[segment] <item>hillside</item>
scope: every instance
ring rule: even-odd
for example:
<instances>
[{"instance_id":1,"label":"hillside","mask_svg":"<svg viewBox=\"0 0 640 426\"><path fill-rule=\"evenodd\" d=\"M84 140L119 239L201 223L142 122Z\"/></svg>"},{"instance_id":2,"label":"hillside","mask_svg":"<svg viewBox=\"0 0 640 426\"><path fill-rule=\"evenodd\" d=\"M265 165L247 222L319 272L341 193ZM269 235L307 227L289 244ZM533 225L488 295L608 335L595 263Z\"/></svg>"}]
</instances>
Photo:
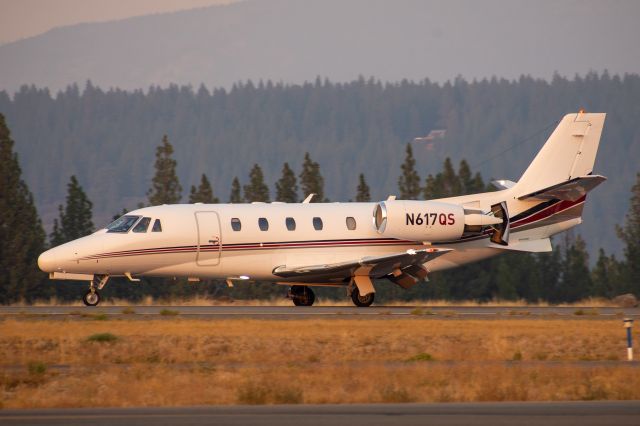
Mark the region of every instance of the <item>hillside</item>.
<instances>
[{"instance_id":1,"label":"hillside","mask_svg":"<svg viewBox=\"0 0 640 426\"><path fill-rule=\"evenodd\" d=\"M249 0L233 4L101 23L81 24L54 29L41 35L0 46L0 90L15 91L23 84L35 84L55 92L74 82L82 84L89 78L98 86L128 89L147 88L151 85L188 84L230 88L234 82L259 79L297 83L313 80L317 75L341 82L350 81L361 75L372 75L384 81L399 81L403 78L418 80L426 77L441 83L460 75L469 80L496 75L512 79L524 74L550 79L555 72L568 76L607 69L612 73L640 72L640 28L637 24L640 3L633 1L604 2L595 0L573 1L483 0L481 8L475 0L347 0Z\"/></svg>"},{"instance_id":2,"label":"hillside","mask_svg":"<svg viewBox=\"0 0 640 426\"><path fill-rule=\"evenodd\" d=\"M640 114L640 75L628 75L624 77L590 74L585 78L570 80L557 77L551 82L523 77L516 81L494 80L469 83L459 78L454 84L439 85L428 81L387 84L361 79L342 85L319 80L305 85L243 84L228 91L172 86L167 89L152 88L147 94L141 91L102 90L88 83L82 90L73 85L53 98L47 89L24 88L13 97L0 91L0 108L12 130L25 178L33 192L46 226L51 226L58 204L63 203L70 174L76 174L94 203L95 224L102 224L124 207L133 208L144 199L152 174L155 148L165 132L175 147L183 193L205 173L211 178L215 194L226 202L234 175L246 182L250 166L259 162L272 189L284 162L288 161L298 174L306 150L319 163L326 182L326 195L333 201L350 199L355 195L358 173L364 172L375 200L396 193L405 144L436 129L446 129L446 136L430 145L414 144L420 177L440 171L444 158L450 157L457 163L464 158L486 178L517 179L563 114L581 109L608 113L595 170L610 179L593 193L585 211L585 223L579 228L592 250L601 247L619 252L621 246L615 235L614 226L623 221L631 187L640 168L640 130L636 122Z\"/></svg>"}]
</instances>

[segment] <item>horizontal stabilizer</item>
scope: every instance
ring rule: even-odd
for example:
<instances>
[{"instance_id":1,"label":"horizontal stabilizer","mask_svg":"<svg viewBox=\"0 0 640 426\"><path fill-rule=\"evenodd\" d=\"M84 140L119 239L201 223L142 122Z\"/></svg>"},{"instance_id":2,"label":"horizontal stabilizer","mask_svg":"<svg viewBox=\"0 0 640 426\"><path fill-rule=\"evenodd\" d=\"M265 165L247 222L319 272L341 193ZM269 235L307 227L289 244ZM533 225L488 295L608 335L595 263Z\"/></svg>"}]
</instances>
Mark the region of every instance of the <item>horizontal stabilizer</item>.
<instances>
[{"instance_id":1,"label":"horizontal stabilizer","mask_svg":"<svg viewBox=\"0 0 640 426\"><path fill-rule=\"evenodd\" d=\"M528 200L532 199L541 200L549 200L556 199L561 200L576 201L583 197L589 192L606 180L606 177L599 175L588 175L574 178L564 182L524 195L518 197L519 200Z\"/></svg>"},{"instance_id":2,"label":"horizontal stabilizer","mask_svg":"<svg viewBox=\"0 0 640 426\"><path fill-rule=\"evenodd\" d=\"M551 242L549 238L542 238L544 239L526 240L518 240L514 242L510 242L509 245L491 244L490 247L499 249L525 252L531 252L535 253L544 252L552 252L552 246Z\"/></svg>"}]
</instances>

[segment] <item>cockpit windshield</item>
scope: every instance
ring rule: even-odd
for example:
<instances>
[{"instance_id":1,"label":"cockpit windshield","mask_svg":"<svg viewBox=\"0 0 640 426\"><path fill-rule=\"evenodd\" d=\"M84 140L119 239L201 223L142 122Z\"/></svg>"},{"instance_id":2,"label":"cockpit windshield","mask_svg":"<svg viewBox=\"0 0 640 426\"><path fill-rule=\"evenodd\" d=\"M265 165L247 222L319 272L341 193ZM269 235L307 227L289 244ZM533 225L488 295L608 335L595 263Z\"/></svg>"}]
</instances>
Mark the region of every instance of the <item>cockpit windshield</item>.
<instances>
[{"instance_id":1,"label":"cockpit windshield","mask_svg":"<svg viewBox=\"0 0 640 426\"><path fill-rule=\"evenodd\" d=\"M116 233L124 233L128 232L131 228L138 220L141 216L135 216L125 215L116 220L107 226L107 232Z\"/></svg>"}]
</instances>

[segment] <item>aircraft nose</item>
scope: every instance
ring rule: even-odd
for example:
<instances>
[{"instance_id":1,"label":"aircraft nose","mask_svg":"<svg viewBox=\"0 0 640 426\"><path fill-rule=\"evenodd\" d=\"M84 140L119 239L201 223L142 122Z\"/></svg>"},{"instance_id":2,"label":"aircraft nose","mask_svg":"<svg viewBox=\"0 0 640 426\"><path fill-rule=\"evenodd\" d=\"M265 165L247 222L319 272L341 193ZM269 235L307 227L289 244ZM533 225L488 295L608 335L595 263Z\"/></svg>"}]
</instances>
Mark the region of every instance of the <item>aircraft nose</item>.
<instances>
[{"instance_id":1,"label":"aircraft nose","mask_svg":"<svg viewBox=\"0 0 640 426\"><path fill-rule=\"evenodd\" d=\"M57 267L56 262L57 264L57 257L53 250L48 250L44 252L39 256L38 261L38 265L41 270L45 272L54 272Z\"/></svg>"}]
</instances>

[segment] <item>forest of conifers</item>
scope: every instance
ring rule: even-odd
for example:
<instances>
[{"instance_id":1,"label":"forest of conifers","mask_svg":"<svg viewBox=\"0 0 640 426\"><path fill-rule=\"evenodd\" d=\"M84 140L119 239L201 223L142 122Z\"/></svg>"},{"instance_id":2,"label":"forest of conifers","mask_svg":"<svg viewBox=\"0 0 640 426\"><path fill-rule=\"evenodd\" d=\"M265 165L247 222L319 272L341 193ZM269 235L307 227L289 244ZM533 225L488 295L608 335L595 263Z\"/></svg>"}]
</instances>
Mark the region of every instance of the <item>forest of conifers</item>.
<instances>
[{"instance_id":1,"label":"forest of conifers","mask_svg":"<svg viewBox=\"0 0 640 426\"><path fill-rule=\"evenodd\" d=\"M597 251L600 247L624 260L624 241L616 235L615 225L624 223L640 157L640 131L635 121L640 115L640 75L613 76L592 74L571 79L556 77L550 82L524 77L514 81L494 79L468 83L461 79L442 85L426 81L388 84L363 79L341 84L319 80L302 86L265 83L239 83L230 90L170 86L132 92L99 89L88 82L83 89L73 86L52 96L45 88L25 87L15 94L0 93L0 109L10 127L23 174L48 232L65 199L71 174L77 176L93 205L93 222L100 226L124 208L131 209L144 202L154 173L154 153L165 133L175 148L178 176L184 189L199 182L203 172L211 179L214 195L224 202L228 201L234 176L247 185L251 166L259 163L271 193L285 161L299 174L306 151L318 163L325 182L325 197L333 201L355 200L359 174L363 172L374 200L398 193L398 181L407 143L412 145L422 186L428 175L442 172L444 160L450 157L455 167L466 158L473 172L481 172L486 184L492 178L517 179L563 114L581 109L608 113L595 171L610 178L589 197L584 222L572 236L555 241L562 248L549 255L512 255L436 276L432 282L406 293L389 286L387 293L394 298L421 297L489 299L495 297L514 299L568 301L591 295L609 296L639 289L614 259ZM412 140L441 128L445 135L427 143ZM171 284L162 294L184 292ZM606 282L595 278L598 273L611 275ZM139 298L145 285L134 292ZM187 190L181 199L187 203Z\"/></svg>"},{"instance_id":2,"label":"forest of conifers","mask_svg":"<svg viewBox=\"0 0 640 426\"><path fill-rule=\"evenodd\" d=\"M319 80L302 86L265 83L240 83L230 90L182 87L154 88L144 91L103 90L88 83L84 88L72 86L62 93L52 94L46 89L26 87L14 94L0 93L0 110L5 116L16 143L25 178L34 195L45 226L50 229L70 176L76 175L94 203L96 224L105 224L117 210L134 207L144 199L153 170L154 150L165 133L175 148L179 177L185 189L198 181L202 173L206 173L218 198L227 202L232 179L237 176L244 185L251 165L260 164L271 187L286 160L298 174L305 151L320 165L325 178L325 195L333 201L345 201L353 197L359 173L364 173L375 200L397 193L397 181L406 143L435 129L446 129L445 137L428 147L420 142L413 145L421 179L438 171L447 156L457 165L463 158L487 179L517 179L553 128L553 124L565 114L583 109L608 113L595 170L610 179L592 195L586 209L584 224L579 229L592 253L602 247L619 255L622 249L613 227L623 221L640 156L640 102L640 75L615 76L590 74L572 79L556 77L550 82L524 77L516 81L498 80L467 82L461 79L442 85L426 81L385 84L364 79L342 84ZM495 156L515 144L514 148Z\"/></svg>"}]
</instances>

